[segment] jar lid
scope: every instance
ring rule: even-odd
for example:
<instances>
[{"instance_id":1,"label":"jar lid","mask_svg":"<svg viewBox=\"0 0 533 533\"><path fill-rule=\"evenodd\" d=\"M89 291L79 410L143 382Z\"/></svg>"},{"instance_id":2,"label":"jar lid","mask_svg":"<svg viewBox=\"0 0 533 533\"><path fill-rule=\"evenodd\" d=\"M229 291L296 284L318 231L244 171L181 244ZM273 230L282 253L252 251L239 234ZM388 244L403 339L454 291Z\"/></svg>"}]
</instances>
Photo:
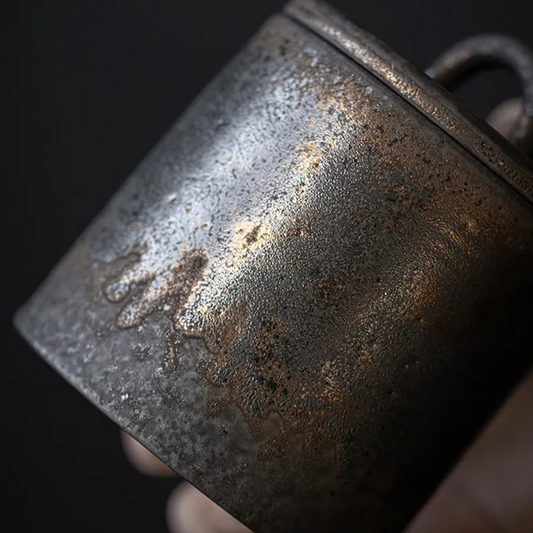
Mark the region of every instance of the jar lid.
<instances>
[{"instance_id":1,"label":"jar lid","mask_svg":"<svg viewBox=\"0 0 533 533\"><path fill-rule=\"evenodd\" d=\"M285 8L286 15L326 41L370 73L419 111L523 197L533 205L533 163L502 136L483 120L476 116L447 90L371 34L361 29L349 21L330 6L314 0L292 0Z\"/></svg>"}]
</instances>

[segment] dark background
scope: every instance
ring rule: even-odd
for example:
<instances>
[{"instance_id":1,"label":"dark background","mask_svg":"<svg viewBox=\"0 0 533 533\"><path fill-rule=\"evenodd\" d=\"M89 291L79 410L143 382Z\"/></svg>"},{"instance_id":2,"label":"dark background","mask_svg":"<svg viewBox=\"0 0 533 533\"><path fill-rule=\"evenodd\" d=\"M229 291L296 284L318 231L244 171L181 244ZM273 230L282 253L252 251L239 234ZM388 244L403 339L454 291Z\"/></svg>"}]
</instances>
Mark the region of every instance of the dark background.
<instances>
[{"instance_id":1,"label":"dark background","mask_svg":"<svg viewBox=\"0 0 533 533\"><path fill-rule=\"evenodd\" d=\"M7 447L2 451L0 529L4 531L104 532L111 531L164 531L164 503L176 481L147 479L133 470L122 455L117 428L52 371L18 336L10 323L13 312L30 295L67 248L199 90L215 75L229 58L237 52L269 14L279 9L283 2L250 0L174 1L125 1L107 0L43 2L23 0L4 7L2 22L3 106L5 110L1 207L4 215L1 235L2 301L0 373L2 440ZM533 46L533 1L521 0L491 3L467 0L389 0L351 1L332 0L333 4L361 26L373 32L421 68L426 67L437 54L463 36L494 30L508 33ZM511 74L498 72L483 75L463 87L458 93L478 114L485 115L496 103L519 92L519 84Z\"/></svg>"}]
</instances>

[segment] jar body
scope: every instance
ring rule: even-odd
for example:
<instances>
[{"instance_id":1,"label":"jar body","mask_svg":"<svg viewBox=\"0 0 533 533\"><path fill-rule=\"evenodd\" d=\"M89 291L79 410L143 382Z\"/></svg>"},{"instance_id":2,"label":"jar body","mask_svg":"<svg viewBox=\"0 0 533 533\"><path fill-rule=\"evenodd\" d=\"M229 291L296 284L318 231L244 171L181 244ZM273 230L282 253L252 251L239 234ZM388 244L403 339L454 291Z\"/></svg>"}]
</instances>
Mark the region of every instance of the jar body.
<instances>
[{"instance_id":1,"label":"jar body","mask_svg":"<svg viewBox=\"0 0 533 533\"><path fill-rule=\"evenodd\" d=\"M188 480L258 533L289 531L359 531L367 533L401 531L463 449L528 366L526 358L514 353L523 331L521 321L533 301L533 216L531 206L434 124L347 56L284 15L271 18L243 52L209 85L119 191L18 316L18 327L43 356L113 419Z\"/></svg>"}]
</instances>

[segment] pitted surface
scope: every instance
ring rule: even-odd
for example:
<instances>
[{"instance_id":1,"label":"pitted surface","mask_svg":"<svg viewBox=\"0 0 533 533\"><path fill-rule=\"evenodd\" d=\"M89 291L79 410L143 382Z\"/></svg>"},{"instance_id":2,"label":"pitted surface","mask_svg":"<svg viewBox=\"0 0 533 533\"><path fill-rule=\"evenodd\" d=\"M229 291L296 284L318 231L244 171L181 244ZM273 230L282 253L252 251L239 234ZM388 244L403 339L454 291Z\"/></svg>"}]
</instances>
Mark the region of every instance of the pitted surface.
<instances>
[{"instance_id":1,"label":"pitted surface","mask_svg":"<svg viewBox=\"0 0 533 533\"><path fill-rule=\"evenodd\" d=\"M35 347L82 392L164 461L257 532L287 532L358 531L369 533L400 531L490 411L522 373L526 363L518 358L510 364L502 349L533 293L533 216L528 204L421 114L337 50L286 17L276 16L202 94L124 185L19 316L18 325ZM487 390L479 376L492 376L509 367L498 387ZM452 427L459 437L445 450L440 450L441 438Z\"/></svg>"}]
</instances>

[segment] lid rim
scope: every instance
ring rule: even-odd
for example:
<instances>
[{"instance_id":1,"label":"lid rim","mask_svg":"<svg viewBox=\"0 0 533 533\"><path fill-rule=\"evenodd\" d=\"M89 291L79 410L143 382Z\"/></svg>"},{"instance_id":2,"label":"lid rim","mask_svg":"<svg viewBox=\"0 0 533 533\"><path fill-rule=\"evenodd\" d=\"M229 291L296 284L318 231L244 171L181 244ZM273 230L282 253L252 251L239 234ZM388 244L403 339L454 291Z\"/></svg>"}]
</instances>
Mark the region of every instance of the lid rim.
<instances>
[{"instance_id":1,"label":"lid rim","mask_svg":"<svg viewBox=\"0 0 533 533\"><path fill-rule=\"evenodd\" d=\"M530 160L483 120L475 115L449 92L395 52L389 47L371 34L359 28L327 4L314 0L292 0L284 7L284 13L292 19L326 41L378 79L443 131L501 179L529 203L533 206L533 161Z\"/></svg>"}]
</instances>

